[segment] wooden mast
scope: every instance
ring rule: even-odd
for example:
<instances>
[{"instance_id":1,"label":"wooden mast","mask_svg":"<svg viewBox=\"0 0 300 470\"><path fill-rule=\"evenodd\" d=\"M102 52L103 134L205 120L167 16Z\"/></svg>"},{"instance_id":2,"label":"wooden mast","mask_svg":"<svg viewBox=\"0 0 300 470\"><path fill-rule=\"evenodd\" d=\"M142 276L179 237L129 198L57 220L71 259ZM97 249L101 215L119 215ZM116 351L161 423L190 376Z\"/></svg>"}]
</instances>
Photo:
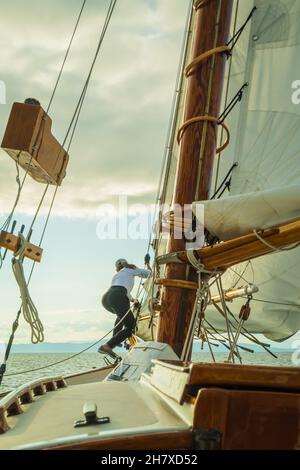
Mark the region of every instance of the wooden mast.
<instances>
[{"instance_id":1,"label":"wooden mast","mask_svg":"<svg viewBox=\"0 0 300 470\"><path fill-rule=\"evenodd\" d=\"M195 200L202 200L207 199L209 193L213 164L216 148L216 124L199 122L189 126L185 131L182 138L174 193L173 204L178 204L182 207L186 204L190 204ZM220 113L220 107L224 78L225 67L227 58L225 54L215 54L194 67L187 79L188 83L184 121L197 116L207 115L218 117ZM160 316L157 340L169 344L177 354L181 354L186 336L195 300L195 291L165 286L162 297L162 310ZM209 0L202 2L196 2L198 7L195 13L195 29L192 59L198 57L205 52L226 44L228 40L233 0ZM196 273L191 269L187 274L187 266L173 263L168 265L166 271L166 278L179 280L194 279ZM168 252L177 252L185 249L185 241L181 239L174 239L174 233L171 233L168 244Z\"/></svg>"}]
</instances>

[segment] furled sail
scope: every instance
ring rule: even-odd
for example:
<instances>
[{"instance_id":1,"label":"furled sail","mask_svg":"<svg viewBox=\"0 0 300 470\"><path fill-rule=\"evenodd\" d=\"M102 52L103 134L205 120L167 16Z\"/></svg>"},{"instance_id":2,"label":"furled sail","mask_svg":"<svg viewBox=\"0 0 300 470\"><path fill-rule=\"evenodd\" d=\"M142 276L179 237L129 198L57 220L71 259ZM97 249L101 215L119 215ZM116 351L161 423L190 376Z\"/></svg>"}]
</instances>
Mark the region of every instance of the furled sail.
<instances>
[{"instance_id":1,"label":"furled sail","mask_svg":"<svg viewBox=\"0 0 300 470\"><path fill-rule=\"evenodd\" d=\"M214 171L214 184L211 190L212 195L234 162L238 164L232 171L230 192L223 193L222 198L205 202L205 225L211 233L223 240L251 232L255 229L268 227L300 217L300 160L300 104L297 104L296 80L300 80L300 2L295 0L244 0L235 3L235 12L231 29L237 29L242 25L252 9L256 7L251 21L241 35L228 65L227 83L223 100L233 97L243 84L248 83L241 103L233 109L226 121L231 130L231 145L216 159ZM267 256L235 266L223 275L223 286L225 290L254 282L260 290L254 297L251 315L247 322L247 329L254 333L262 333L271 340L281 341L291 336L300 329L300 247L289 251L275 252ZM212 305L207 307L206 316L219 331L225 328L223 318ZM245 299L235 299L229 309L237 316Z\"/></svg>"}]
</instances>

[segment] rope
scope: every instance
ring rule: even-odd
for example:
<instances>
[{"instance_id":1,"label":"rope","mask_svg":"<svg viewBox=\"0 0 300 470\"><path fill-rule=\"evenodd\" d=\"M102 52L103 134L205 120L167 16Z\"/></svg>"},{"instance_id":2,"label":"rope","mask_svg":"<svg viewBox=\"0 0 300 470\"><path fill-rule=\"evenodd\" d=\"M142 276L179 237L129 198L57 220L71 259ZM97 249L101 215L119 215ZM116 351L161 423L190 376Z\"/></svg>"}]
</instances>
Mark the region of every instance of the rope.
<instances>
[{"instance_id":1,"label":"rope","mask_svg":"<svg viewBox=\"0 0 300 470\"><path fill-rule=\"evenodd\" d=\"M191 75L191 72L194 67L206 59L216 54L223 53L227 53L225 54L229 57L231 54L231 48L226 45L222 45L224 46L219 46L206 51L195 58L185 69L185 76L188 77Z\"/></svg>"},{"instance_id":2,"label":"rope","mask_svg":"<svg viewBox=\"0 0 300 470\"><path fill-rule=\"evenodd\" d=\"M10 213L3 224L2 225L0 229L0 233L3 229L3 231L7 231L9 228L11 221L20 198L21 193L25 178L24 178L22 184L20 181L20 176L18 163L16 161L16 178L17 186L18 186L16 198L12 209ZM1 247L0 250L0 269L2 268L4 259L3 259L1 251ZM21 153L20 151L16 159L18 159Z\"/></svg>"},{"instance_id":3,"label":"rope","mask_svg":"<svg viewBox=\"0 0 300 470\"><path fill-rule=\"evenodd\" d=\"M106 338L109 334L113 332L114 329L120 325L129 314L131 311L131 309L129 309L119 322L110 330L98 340L89 346L80 351L79 352L72 355L59 361L40 367L32 369L20 371L15 373L5 374L6 377L9 377L39 371L63 363L72 359L80 355L89 350L98 344Z\"/></svg>"},{"instance_id":4,"label":"rope","mask_svg":"<svg viewBox=\"0 0 300 470\"><path fill-rule=\"evenodd\" d=\"M247 339L260 346L273 357L277 359L277 356L268 349L271 346L268 344L264 343L260 341L251 333L243 326L241 334ZM227 311L232 318L233 318L236 323L239 323L235 316L234 315L230 310L226 304L226 307ZM235 328L231 321L230 323L234 328ZM214 305L217 309L217 305L215 304Z\"/></svg>"},{"instance_id":5,"label":"rope","mask_svg":"<svg viewBox=\"0 0 300 470\"><path fill-rule=\"evenodd\" d=\"M283 252L292 250L300 246L300 241L296 243L291 246L284 248L282 248L276 247L268 242L262 237L261 237L255 229L254 228L253 231L257 238L264 244L275 252Z\"/></svg>"},{"instance_id":6,"label":"rope","mask_svg":"<svg viewBox=\"0 0 300 470\"><path fill-rule=\"evenodd\" d=\"M219 120L222 121L224 121L228 116L232 110L233 110L237 103L241 101L243 97L244 89L249 86L249 83L247 82L242 85L242 86L238 91L236 94L228 104L221 115L219 116Z\"/></svg>"},{"instance_id":7,"label":"rope","mask_svg":"<svg viewBox=\"0 0 300 470\"><path fill-rule=\"evenodd\" d=\"M165 202L166 180L167 182L172 156L172 145L174 141L177 123L177 119L180 100L180 95L182 94L183 74L184 65L186 61L187 53L187 48L188 38L191 33L192 11L192 1L191 3L186 20L185 29L185 33L181 50L179 65L177 73L176 84L172 104L165 148L159 179L156 197L156 206ZM157 217L156 209L154 215L154 221ZM150 241L148 251L151 243L151 233L150 235Z\"/></svg>"},{"instance_id":8,"label":"rope","mask_svg":"<svg viewBox=\"0 0 300 470\"><path fill-rule=\"evenodd\" d=\"M225 107L227 107L229 92L230 86L230 82L232 71L232 54L229 59L229 63L227 80L225 94L225 98L224 103ZM217 157L216 171L215 182L215 191L216 191L219 175L219 170L221 158L221 152ZM235 34L237 26L237 21L239 6L239 0L237 0L236 5L235 12L233 29L233 33ZM223 140L223 129L221 129L220 138L220 142L224 141Z\"/></svg>"},{"instance_id":9,"label":"rope","mask_svg":"<svg viewBox=\"0 0 300 470\"><path fill-rule=\"evenodd\" d=\"M81 17L87 0L84 0L71 37L66 53L64 58L53 90L47 107L46 113L48 113L50 109L52 103L57 90L58 85L68 57ZM18 190L16 198L12 209L9 215L0 230L7 230L9 226L14 213L19 201L22 190L30 167L31 161L33 157L31 157L26 171L23 180L20 184L19 173L19 169L18 162L16 162L17 174L16 179L18 186ZM1 269L3 262L0 248L0 269ZM39 135L38 135L33 147L36 148L37 142ZM17 156L18 161L22 152L21 150ZM43 131L42 136L43 138Z\"/></svg>"},{"instance_id":10,"label":"rope","mask_svg":"<svg viewBox=\"0 0 300 470\"><path fill-rule=\"evenodd\" d=\"M25 239L23 235L19 233L20 241L20 247L13 257L12 260L12 267L17 283L19 287L22 301L22 305L21 306L23 313L25 321L30 325L31 331L31 342L34 344L44 341L44 329L39 317L37 309L34 304L31 298L25 278L22 261L24 253L26 249Z\"/></svg>"},{"instance_id":11,"label":"rope","mask_svg":"<svg viewBox=\"0 0 300 470\"><path fill-rule=\"evenodd\" d=\"M221 190L224 185L226 186L226 183L228 178L236 167L238 166L238 163L234 163L231 167L230 169L219 186L219 187L215 192L211 198L211 199L215 199L215 198Z\"/></svg>"},{"instance_id":12,"label":"rope","mask_svg":"<svg viewBox=\"0 0 300 470\"><path fill-rule=\"evenodd\" d=\"M276 305L287 306L300 308L300 304L292 303L287 303L274 301L266 300L262 299L252 298L253 301L270 304ZM248 297L244 297L242 298L246 298Z\"/></svg>"},{"instance_id":13,"label":"rope","mask_svg":"<svg viewBox=\"0 0 300 470\"><path fill-rule=\"evenodd\" d=\"M67 148L67 153L69 152L75 133L82 108L95 64L99 54L101 46L111 18L113 12L116 4L116 0L111 0L107 15L103 26L97 48L89 71L86 81L84 85L79 99L72 117L56 161L56 163L70 135L69 142ZM50 205L46 220L42 234L40 243L42 242L49 220L55 200L58 190L59 186L56 186ZM48 190L50 185L48 183L42 197L44 199ZM37 211L39 211L41 204L40 204ZM37 214L36 212L34 220L36 219ZM31 226L33 226L33 222Z\"/></svg>"},{"instance_id":14,"label":"rope","mask_svg":"<svg viewBox=\"0 0 300 470\"><path fill-rule=\"evenodd\" d=\"M19 324L19 320L21 313L21 309L17 312L17 316L12 326L12 330L11 333L6 349L4 357L4 360L0 367L0 386L1 386L4 374L5 374L7 361L9 357L12 345L14 340L14 336Z\"/></svg>"},{"instance_id":15,"label":"rope","mask_svg":"<svg viewBox=\"0 0 300 470\"><path fill-rule=\"evenodd\" d=\"M57 90L58 85L60 81L62 73L64 69L73 41L80 21L86 2L86 0L84 0L81 7L75 26L68 45L59 73L56 82L46 110L47 115L49 111L55 95Z\"/></svg>"},{"instance_id":16,"label":"rope","mask_svg":"<svg viewBox=\"0 0 300 470\"><path fill-rule=\"evenodd\" d=\"M196 123L197 122L209 122L217 124L221 126L226 132L227 138L226 136L226 141L220 147L215 150L217 154L221 152L229 145L230 141L230 133L229 129L226 124L215 117L213 116L208 115L204 116L198 116L188 119L182 126L179 130L178 132L177 139L178 144L180 144L180 142L186 129L192 124Z\"/></svg>"},{"instance_id":17,"label":"rope","mask_svg":"<svg viewBox=\"0 0 300 470\"><path fill-rule=\"evenodd\" d=\"M233 346L234 344L234 338L233 333L231 329L231 324L229 321L227 313L226 298L225 300L224 292L220 275L217 279L217 285L221 301L222 309L223 307L223 312L226 324L227 331L230 349L233 364L235 362L234 357L235 347ZM241 359L238 350L237 349L236 352L239 358L239 359L241 363ZM222 311L222 310L217 307L214 301L213 303L219 311Z\"/></svg>"},{"instance_id":18,"label":"rope","mask_svg":"<svg viewBox=\"0 0 300 470\"><path fill-rule=\"evenodd\" d=\"M203 267L200 261L197 259L192 251L187 251L187 255L190 262L193 265L197 272L198 278L198 289L197 289L195 301L187 334L181 355L181 360L187 360L189 356L192 345L192 341L194 336L195 327L197 319L201 311L204 312L210 300L209 280L213 274L211 273L208 278L202 280L201 276L204 274Z\"/></svg>"},{"instance_id":19,"label":"rope","mask_svg":"<svg viewBox=\"0 0 300 470\"><path fill-rule=\"evenodd\" d=\"M227 43L228 47L232 43L230 51L232 51L241 35L243 32L248 23L251 19L254 13L257 9L257 8L258 7L254 6L246 20L239 30L235 33L231 40Z\"/></svg>"},{"instance_id":20,"label":"rope","mask_svg":"<svg viewBox=\"0 0 300 470\"><path fill-rule=\"evenodd\" d=\"M68 151L69 151L75 132L86 93L95 64L100 51L101 46L117 0L111 0L108 11L100 37L96 52L80 97L73 115L62 146L63 148L71 131L71 137L68 146ZM25 295L24 300L22 299L22 303L28 299L29 311L25 312L24 317L26 314L27 321L32 321L35 327L35 334L32 333L35 343L37 338L37 333L36 326L37 328L36 318L30 316L38 314L33 308L34 306L29 295L27 296L22 279L22 273L24 277L24 274L17 265L19 263L15 263L16 269L17 280L20 280L20 291L22 286L21 294ZM51 202L50 206L40 240L39 246L41 246L53 207L58 188L58 186L56 186ZM30 231L31 231L41 207L43 201L47 193L50 184L47 184L30 227ZM68 55L83 9L85 2L84 2L72 36L66 56L67 55ZM26 286L28 288L33 272L35 266L35 262L32 266ZM66 57L65 57L61 71L56 84L56 89L66 60ZM49 109L55 93L52 96L48 108ZM23 181L23 185L27 175L27 171ZM60 151L57 158L58 160L61 150ZM71 128L74 123L73 129Z\"/></svg>"}]
</instances>

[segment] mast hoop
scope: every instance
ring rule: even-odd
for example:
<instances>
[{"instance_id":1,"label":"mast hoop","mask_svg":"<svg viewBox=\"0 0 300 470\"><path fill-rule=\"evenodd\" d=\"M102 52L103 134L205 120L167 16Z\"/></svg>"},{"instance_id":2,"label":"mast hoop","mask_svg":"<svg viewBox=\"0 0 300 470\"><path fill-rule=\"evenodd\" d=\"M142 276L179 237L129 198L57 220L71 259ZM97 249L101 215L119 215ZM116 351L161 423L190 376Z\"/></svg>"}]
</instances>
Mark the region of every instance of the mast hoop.
<instances>
[{"instance_id":1,"label":"mast hoop","mask_svg":"<svg viewBox=\"0 0 300 470\"><path fill-rule=\"evenodd\" d=\"M207 5L208 3L209 5L210 0L195 0L193 7L195 11L197 11L201 8Z\"/></svg>"},{"instance_id":2,"label":"mast hoop","mask_svg":"<svg viewBox=\"0 0 300 470\"><path fill-rule=\"evenodd\" d=\"M191 75L191 72L193 68L204 60L216 54L220 54L224 53L228 56L227 57L231 56L231 49L232 48L227 45L222 45L209 50L201 54L194 59L191 63L186 66L185 71L185 76L188 77Z\"/></svg>"},{"instance_id":3,"label":"mast hoop","mask_svg":"<svg viewBox=\"0 0 300 470\"><path fill-rule=\"evenodd\" d=\"M222 127L226 133L226 139L224 143L219 147L215 150L218 155L220 153L229 145L230 141L230 131L228 127L224 122L213 116L207 115L203 116L197 116L187 120L181 127L178 132L177 139L178 144L180 144L180 142L186 129L192 124L199 122L205 122L203 121L209 122L223 126Z\"/></svg>"},{"instance_id":4,"label":"mast hoop","mask_svg":"<svg viewBox=\"0 0 300 470\"><path fill-rule=\"evenodd\" d=\"M154 282L158 285L161 285L165 287L183 288L184 289L197 290L199 285L195 282L183 280L172 279L162 278L163 279L158 279Z\"/></svg>"}]
</instances>

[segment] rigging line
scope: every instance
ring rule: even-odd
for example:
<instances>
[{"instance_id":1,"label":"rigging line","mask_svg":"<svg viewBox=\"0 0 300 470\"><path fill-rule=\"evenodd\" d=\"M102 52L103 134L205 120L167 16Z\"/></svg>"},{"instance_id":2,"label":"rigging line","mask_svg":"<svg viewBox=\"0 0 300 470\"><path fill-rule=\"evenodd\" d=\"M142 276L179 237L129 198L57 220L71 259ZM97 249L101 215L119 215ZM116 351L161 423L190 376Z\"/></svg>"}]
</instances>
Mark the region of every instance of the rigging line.
<instances>
[{"instance_id":1,"label":"rigging line","mask_svg":"<svg viewBox=\"0 0 300 470\"><path fill-rule=\"evenodd\" d=\"M46 113L48 113L50 108L58 86L67 59L78 27L86 2L86 0L84 0L74 29L64 58L63 62L56 81L54 88L47 107ZM1 230L5 230L4 227L9 227L12 218L20 198L21 193L30 167L31 161L33 157L31 156L29 163L21 184L18 189L18 193L12 210L8 217L1 228ZM23 151L20 151L17 157L18 160L20 156ZM1 259L1 265L0 270L2 266L2 257Z\"/></svg>"},{"instance_id":2,"label":"rigging line","mask_svg":"<svg viewBox=\"0 0 300 470\"><path fill-rule=\"evenodd\" d=\"M126 313L116 325L98 340L89 346L78 352L68 357L56 362L47 365L32 369L8 374L5 374L6 377L14 376L29 373L38 371L58 365L74 358L82 354L98 344L106 338L109 334L113 332L114 329L120 325L131 311L131 307Z\"/></svg>"},{"instance_id":3,"label":"rigging line","mask_svg":"<svg viewBox=\"0 0 300 470\"><path fill-rule=\"evenodd\" d=\"M241 101L243 97L244 89L249 86L249 82L245 82L238 91L226 107L222 113L219 117L219 121L222 122L226 121L225 120L237 104L237 103Z\"/></svg>"},{"instance_id":4,"label":"rigging line","mask_svg":"<svg viewBox=\"0 0 300 470\"><path fill-rule=\"evenodd\" d=\"M86 4L86 0L84 0L81 7L80 12L75 25L70 41L61 66L55 85L51 96L46 110L47 115L49 111L53 101L59 83L61 78L62 73L64 69L72 44L79 24L84 8Z\"/></svg>"},{"instance_id":5,"label":"rigging line","mask_svg":"<svg viewBox=\"0 0 300 470\"><path fill-rule=\"evenodd\" d=\"M223 189L220 194L219 194L217 199L220 199L223 195L225 193L226 189L230 192L231 182L231 177L225 184Z\"/></svg>"},{"instance_id":6,"label":"rigging line","mask_svg":"<svg viewBox=\"0 0 300 470\"><path fill-rule=\"evenodd\" d=\"M117 0L111 0L106 18L103 26L98 44L95 55L93 60L85 83L81 94L71 120L70 124L68 128L61 148L63 148L66 143L71 131L71 134L68 146L68 151L69 151L73 140L76 128L88 87L93 70L100 51L101 46L109 23L116 4ZM56 186L50 205L46 220L40 241L40 245L42 243L52 210L59 186ZM48 183L44 192L42 199L44 199L48 190L50 185ZM31 229L36 219L36 214L32 224ZM38 210L39 212L41 204L40 204ZM72 130L73 124L74 126Z\"/></svg>"},{"instance_id":7,"label":"rigging line","mask_svg":"<svg viewBox=\"0 0 300 470\"><path fill-rule=\"evenodd\" d=\"M203 167L203 157L207 143L208 127L208 122L204 120L203 124L201 138L201 142L199 154L199 163L198 172L195 190L194 195L194 200L197 199L197 195L199 191L201 175ZM216 62L216 56L215 53L212 57L208 83L207 94L205 100L205 115L208 115L210 110L213 92L212 88L213 84L213 78L215 70ZM220 31L222 2L219 2L218 7L214 40L213 48L217 47L219 33ZM227 137L229 137L229 132L227 128ZM224 148L222 145L220 149Z\"/></svg>"},{"instance_id":8,"label":"rigging line","mask_svg":"<svg viewBox=\"0 0 300 470\"><path fill-rule=\"evenodd\" d=\"M216 340L220 342L226 346L226 348L230 350L230 347L227 345L228 339L219 332L206 318L205 321L210 329L212 329L216 334L220 336L220 338L217 338L214 334L210 332L210 333L214 338ZM237 347L248 352L255 352L238 344L237 343Z\"/></svg>"},{"instance_id":9,"label":"rigging line","mask_svg":"<svg viewBox=\"0 0 300 470\"><path fill-rule=\"evenodd\" d=\"M13 216L16 208L18 204L22 190L29 167L28 167L22 182L21 184L20 179L20 175L19 168L17 160L15 163L16 167L16 180L18 188L17 191L17 195L13 206L11 211L5 221L2 225L0 229L0 231L5 230L3 231L8 231ZM4 260L2 257L1 247L0 249L0 271L2 267ZM17 157L18 160L21 153L21 151L20 151Z\"/></svg>"},{"instance_id":10,"label":"rigging line","mask_svg":"<svg viewBox=\"0 0 300 470\"><path fill-rule=\"evenodd\" d=\"M246 338L250 340L254 343L259 345L260 346L273 357L277 359L279 358L273 353L273 352L268 349L270 346L258 340L253 334L248 331L244 325L242 328L241 334ZM230 315L235 321L237 324L238 322L238 321L227 305L226 306L227 310ZM230 322L231 324L233 323L231 322Z\"/></svg>"},{"instance_id":11,"label":"rigging line","mask_svg":"<svg viewBox=\"0 0 300 470\"><path fill-rule=\"evenodd\" d=\"M73 126L76 128L83 104L90 81L94 67L96 63L108 26L116 4L117 0L111 0L108 10L101 32L99 40L96 51L85 82L74 112L72 117L60 150L57 157L56 162L57 162L63 148L67 142L67 141L71 132L70 140L68 146L68 150L69 150L73 139L75 130L72 130Z\"/></svg>"},{"instance_id":12,"label":"rigging line","mask_svg":"<svg viewBox=\"0 0 300 470\"><path fill-rule=\"evenodd\" d=\"M292 303L287 303L275 301L268 300L262 299L252 298L253 301L270 304L285 306L295 307L300 308L300 304ZM243 296L242 298L248 298L244 296Z\"/></svg>"},{"instance_id":13,"label":"rigging line","mask_svg":"<svg viewBox=\"0 0 300 470\"><path fill-rule=\"evenodd\" d=\"M245 281L247 284L253 284L254 282L254 276L252 283L249 282L244 276L244 274L250 265L253 272L253 269L251 261L252 260L248 260L242 272L243 273L238 273L235 269L231 268L228 268L239 278L235 281L234 282L232 286L231 284L230 290L233 289L234 289L241 279Z\"/></svg>"},{"instance_id":14,"label":"rigging line","mask_svg":"<svg viewBox=\"0 0 300 470\"><path fill-rule=\"evenodd\" d=\"M267 352L274 357L277 358L268 348L270 346L265 344L261 342L253 335L243 326L241 333L242 337L243 336L250 341L262 347ZM225 318L224 314L221 308L220 308L214 301L212 305L213 305L221 315ZM228 307L227 308L228 312L235 321L237 323L238 323L237 319L235 317ZM232 322L232 321L229 320L230 325L235 329L235 327Z\"/></svg>"},{"instance_id":15,"label":"rigging line","mask_svg":"<svg viewBox=\"0 0 300 470\"><path fill-rule=\"evenodd\" d=\"M276 247L268 242L262 237L260 236L256 230L257 229L253 229L253 231L257 238L264 244L275 252L284 252L292 250L300 246L300 241L290 246L282 248L278 247Z\"/></svg>"},{"instance_id":16,"label":"rigging line","mask_svg":"<svg viewBox=\"0 0 300 470\"><path fill-rule=\"evenodd\" d=\"M83 102L81 102L82 98L84 99L86 92L92 73L95 64L107 29L109 23L116 4L117 0L111 0L107 14L99 41L95 56L93 61L86 81L80 98L76 107L76 109L72 118L71 123L75 120L75 127L78 121L79 115L77 115L78 109L80 114ZM39 247L43 240L52 210L56 195L58 190L58 186L56 186L47 216L43 231L41 237ZM32 277L35 265L35 262L34 262L31 269L27 283L27 287L28 286ZM72 126L70 125L65 138L63 146L64 146ZM49 188L49 183L45 189L42 199L43 200ZM72 142L74 135L74 130L73 130L69 144L69 149ZM40 210L41 202L38 207L37 212ZM36 215L33 220L36 221ZM33 224L31 224L32 229Z\"/></svg>"},{"instance_id":17,"label":"rigging line","mask_svg":"<svg viewBox=\"0 0 300 470\"><path fill-rule=\"evenodd\" d=\"M19 319L22 311L21 308L20 308L17 314L17 316L14 322L13 323L11 333L6 349L3 362L0 367L0 386L1 386L3 378L5 374L6 370L6 364L8 360L13 342L14 340L14 336L19 324Z\"/></svg>"},{"instance_id":18,"label":"rigging line","mask_svg":"<svg viewBox=\"0 0 300 470\"><path fill-rule=\"evenodd\" d=\"M229 94L230 82L231 77L232 73L232 65L233 57L232 53L229 57L229 66L227 82L226 86L225 101L225 107L227 106ZM221 156L222 152L220 152L217 156L217 166L215 180L215 190L216 192L219 175ZM237 0L234 22L233 33L235 34L237 26L237 20L239 8L239 4L240 0ZM222 126L220 137L220 145L223 141L224 133L224 130Z\"/></svg>"},{"instance_id":19,"label":"rigging line","mask_svg":"<svg viewBox=\"0 0 300 470\"><path fill-rule=\"evenodd\" d=\"M230 349L232 354L232 360L234 364L234 353L235 349L234 344L234 335L231 328L232 325L228 317L227 312L227 307L226 300L224 294L224 290L222 284L221 276L220 274L217 281L217 285L221 301L221 303L223 310L227 331L229 342ZM213 305L220 311L222 311L222 309L219 309L217 305L213 301ZM240 359L238 351L237 352L239 359Z\"/></svg>"},{"instance_id":20,"label":"rigging line","mask_svg":"<svg viewBox=\"0 0 300 470\"><path fill-rule=\"evenodd\" d=\"M230 347L227 345L226 340L227 339L218 338L217 336L210 332L210 336L213 340L218 342L228 350L230 351ZM254 351L248 348L246 348L238 344L235 346L243 351L254 353ZM235 351L235 355L237 358L237 355ZM219 335L218 331L217 334ZM226 352L223 353L226 354Z\"/></svg>"},{"instance_id":21,"label":"rigging line","mask_svg":"<svg viewBox=\"0 0 300 470\"><path fill-rule=\"evenodd\" d=\"M26 177L28 173L30 164L33 157L32 156L29 162L28 167L23 178L22 183L20 183L20 179L19 166L17 161L15 162L16 164L16 169L17 173L16 176L16 180L18 187L17 195L12 209L10 213L5 221L2 225L0 229L0 231L3 230L7 230L9 227L12 218L19 201L20 197L25 181ZM20 154L21 156L22 151L20 151L17 156L17 160L19 160Z\"/></svg>"},{"instance_id":22,"label":"rigging line","mask_svg":"<svg viewBox=\"0 0 300 470\"><path fill-rule=\"evenodd\" d=\"M257 9L257 8L258 7L254 6L251 11L243 25L240 28L234 35L227 43L227 46L231 45L231 51L232 51L239 39L245 28L251 19L254 13Z\"/></svg>"},{"instance_id":23,"label":"rigging line","mask_svg":"<svg viewBox=\"0 0 300 470\"><path fill-rule=\"evenodd\" d=\"M216 361L212 348L212 344L211 346L210 340L208 336L206 328L203 325L204 336L205 334L206 341L208 345L211 356L214 363L216 362Z\"/></svg>"},{"instance_id":24,"label":"rigging line","mask_svg":"<svg viewBox=\"0 0 300 470\"><path fill-rule=\"evenodd\" d=\"M223 180L219 186L219 188L218 188L210 199L215 199L216 195L217 196L221 189L226 183L228 178L236 167L238 166L238 163L236 161L231 167L229 171L227 173Z\"/></svg>"},{"instance_id":25,"label":"rigging line","mask_svg":"<svg viewBox=\"0 0 300 470\"><path fill-rule=\"evenodd\" d=\"M185 32L180 54L179 66L178 68L170 116L165 148L163 156L156 197L156 205L165 203L166 190L168 182L168 178L172 159L172 144L174 143L176 130L178 110L182 93L182 86L184 78L184 74L183 73L187 58L188 46L188 39L191 33L191 27L193 15L192 16L193 8L193 0L191 0L187 16L185 27ZM156 206L153 217L154 223L157 217L157 208ZM148 251L150 247L152 238L152 234L150 232Z\"/></svg>"}]
</instances>

